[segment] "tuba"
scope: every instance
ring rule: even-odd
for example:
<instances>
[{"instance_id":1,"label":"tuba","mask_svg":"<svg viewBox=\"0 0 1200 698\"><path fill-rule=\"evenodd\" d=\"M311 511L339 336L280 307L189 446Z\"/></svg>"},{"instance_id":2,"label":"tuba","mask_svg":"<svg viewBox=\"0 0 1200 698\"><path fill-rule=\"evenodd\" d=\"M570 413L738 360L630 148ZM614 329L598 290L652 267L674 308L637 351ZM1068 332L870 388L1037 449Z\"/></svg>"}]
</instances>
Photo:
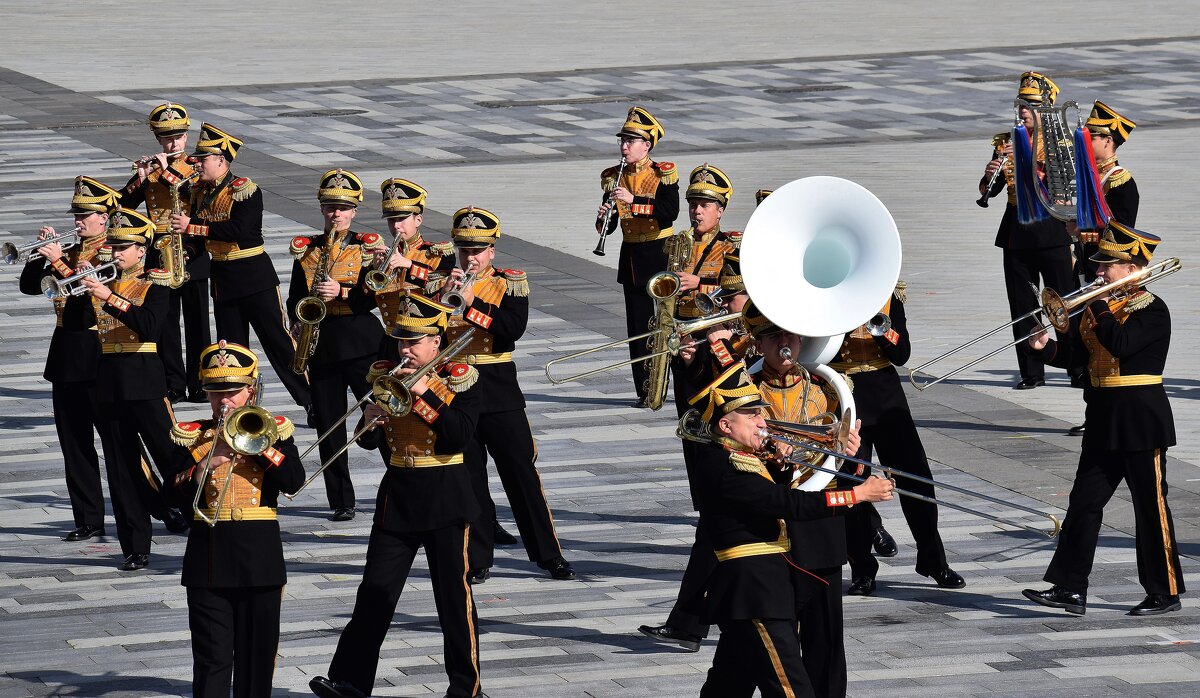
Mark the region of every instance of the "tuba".
<instances>
[{"instance_id":1,"label":"tuba","mask_svg":"<svg viewBox=\"0 0 1200 698\"><path fill-rule=\"evenodd\" d=\"M317 295L316 286L327 279L332 263L333 249L337 231L336 226L332 226L326 237L324 245L319 252L320 258L314 272L309 295L301 299L295 307L294 312L300 327L299 335L296 340L296 350L291 365L292 371L298 374L304 374L308 362L315 352L320 330L320 325L327 313L326 302Z\"/></svg>"},{"instance_id":2,"label":"tuba","mask_svg":"<svg viewBox=\"0 0 1200 698\"><path fill-rule=\"evenodd\" d=\"M664 250L667 254L667 269L652 276L647 283L647 292L655 300L656 309L650 330L657 330L647 341L649 356L647 360L648 377L645 386L646 404L652 410L658 410L663 406L668 388L671 357L679 350L669 346L670 341L679 339L671 330L676 326L675 315L676 304L682 287L678 274L689 261L692 251L691 237L688 233L680 232L673 234L664 241Z\"/></svg>"}]
</instances>

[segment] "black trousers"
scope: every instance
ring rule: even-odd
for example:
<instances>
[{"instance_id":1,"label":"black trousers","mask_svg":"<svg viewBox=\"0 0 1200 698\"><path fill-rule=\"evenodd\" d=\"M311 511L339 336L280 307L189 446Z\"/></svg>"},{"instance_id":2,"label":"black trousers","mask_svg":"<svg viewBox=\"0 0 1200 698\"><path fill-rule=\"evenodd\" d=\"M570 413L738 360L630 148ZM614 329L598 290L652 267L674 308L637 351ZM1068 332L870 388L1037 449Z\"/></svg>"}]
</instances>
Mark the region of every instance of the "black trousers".
<instances>
[{"instance_id":1,"label":"black trousers","mask_svg":"<svg viewBox=\"0 0 1200 698\"><path fill-rule=\"evenodd\" d=\"M169 389L197 394L201 392L198 370L200 352L210 343L208 279L188 280L177 289L171 289L169 293L169 312L158 341L159 354L163 364ZM186 363L184 357L180 334L181 310L184 339L186 343Z\"/></svg>"},{"instance_id":2,"label":"black trousers","mask_svg":"<svg viewBox=\"0 0 1200 698\"><path fill-rule=\"evenodd\" d=\"M287 323L278 287L239 298L225 301L214 300L214 310L217 338L249 347L249 331L252 326L268 360L296 404L304 408L311 404L309 384L305 376L294 373L290 368L295 354L295 343L287 330Z\"/></svg>"},{"instance_id":3,"label":"black trousers","mask_svg":"<svg viewBox=\"0 0 1200 698\"><path fill-rule=\"evenodd\" d=\"M629 284L622 284L627 322L627 336L631 337L648 331L649 325L655 313L655 301L647 292L645 285ZM649 375L645 362L638 362L631 365L636 394L640 399L646 395L645 385ZM629 353L631 359L646 355L646 345L645 341L629 342Z\"/></svg>"},{"instance_id":4,"label":"black trousers","mask_svg":"<svg viewBox=\"0 0 1200 698\"><path fill-rule=\"evenodd\" d=\"M700 692L700 698L749 698L757 686L763 698L814 697L813 688L807 675L795 624L791 619L751 619L719 622L721 634L706 681Z\"/></svg>"},{"instance_id":5,"label":"black trousers","mask_svg":"<svg viewBox=\"0 0 1200 698\"><path fill-rule=\"evenodd\" d=\"M423 532L395 533L372 527L364 570L351 619L342 632L329 671L331 680L348 682L365 694L370 695L374 685L379 660L379 653L418 550L424 546L428 560L435 602L442 631L446 669L450 683L447 696L473 696L480 692L478 649L478 620L470 586L466 581L467 551L471 530L466 523Z\"/></svg>"},{"instance_id":6,"label":"black trousers","mask_svg":"<svg viewBox=\"0 0 1200 698\"><path fill-rule=\"evenodd\" d=\"M1040 278L1042 286L1063 294L1077 288L1077 278L1073 272L1070 245L1062 245L1046 248L1003 250L1003 269L1008 300L1012 319L1018 317L1040 306L1040 298L1030 285L1036 287ZM1021 379L1043 379L1045 374L1043 361L1018 346L1016 350ZM1023 337L1033 330L1036 324L1032 318L1014 325L1014 340Z\"/></svg>"},{"instance_id":7,"label":"black trousers","mask_svg":"<svg viewBox=\"0 0 1200 698\"><path fill-rule=\"evenodd\" d=\"M494 461L529 560L539 562L561 556L561 548L555 532L553 517L547 502L541 480L536 467L537 450L525 410L519 409L480 414L474 444L465 453L482 510L473 527L470 554L470 568L492 567L494 548L493 520L496 516L495 504L490 495L486 465L488 454Z\"/></svg>"},{"instance_id":8,"label":"black trousers","mask_svg":"<svg viewBox=\"0 0 1200 698\"><path fill-rule=\"evenodd\" d=\"M105 510L98 458L94 443L94 426L93 405L89 397L90 383L53 383L51 388L53 416L65 467L65 481L72 509L74 523L77 528L85 525L103 527Z\"/></svg>"},{"instance_id":9,"label":"black trousers","mask_svg":"<svg viewBox=\"0 0 1200 698\"><path fill-rule=\"evenodd\" d=\"M843 628L842 587L842 567L837 567L805 571L797 569L792 570L796 594L798 633L805 668L815 695L822 698L844 698L847 688L847 672ZM805 541L793 541L793 545L803 545Z\"/></svg>"},{"instance_id":10,"label":"black trousers","mask_svg":"<svg viewBox=\"0 0 1200 698\"><path fill-rule=\"evenodd\" d=\"M1146 592L1167 595L1183 593L1185 589L1170 508L1167 503L1166 449L1139 451L1111 451L1085 447L1082 451L1069 499L1068 508L1053 558L1043 580L1074 592L1086 593L1103 517L1103 510L1122 480L1127 483L1132 499L1136 525L1136 545L1139 580Z\"/></svg>"},{"instance_id":11,"label":"black trousers","mask_svg":"<svg viewBox=\"0 0 1200 698\"><path fill-rule=\"evenodd\" d=\"M152 535L151 514L164 510L163 497L159 481L142 456L141 442L144 442L160 472L167 472L175 446L169 439L174 417L166 398L94 403L96 426L101 439L118 538L124 555L150 553Z\"/></svg>"},{"instance_id":12,"label":"black trousers","mask_svg":"<svg viewBox=\"0 0 1200 698\"><path fill-rule=\"evenodd\" d=\"M351 391L357 400L368 393L371 387L366 378L374 357L367 356L324 364L310 364L308 369L313 409L313 418L318 434L323 434L334 422L346 413L348 407L347 390ZM355 494L348 466L348 455L344 452L323 473L329 507L335 509L355 506ZM347 442L346 425L353 429L357 419L352 417L319 445L319 452L323 464Z\"/></svg>"},{"instance_id":13,"label":"black trousers","mask_svg":"<svg viewBox=\"0 0 1200 698\"><path fill-rule=\"evenodd\" d=\"M873 450L877 450L881 465L930 479L931 473L927 456L910 413L902 410L892 410L882 416L878 423L860 429L861 445L856 457L870 461ZM900 506L917 546L916 572L927 576L946 568L948 564L937 524L938 514L937 505L901 495ZM846 516L848 554L852 577L865 575L875 577L880 566L871 551L874 532L881 524L874 509L855 506ZM932 485L897 476L897 486L911 492L933 497L935 493Z\"/></svg>"},{"instance_id":14,"label":"black trousers","mask_svg":"<svg viewBox=\"0 0 1200 698\"><path fill-rule=\"evenodd\" d=\"M187 587L188 612L192 641L193 663L193 695L199 698L229 698L231 683L234 698L269 698L272 693L272 681L279 638L281 604L283 588L279 586L228 588Z\"/></svg>"},{"instance_id":15,"label":"black trousers","mask_svg":"<svg viewBox=\"0 0 1200 698\"><path fill-rule=\"evenodd\" d=\"M708 579L715 570L718 563L711 540L703 526L697 524L695 537L683 575L676 601L665 624L682 631L703 638L707 637L710 627L705 618L706 598L705 594Z\"/></svg>"}]
</instances>

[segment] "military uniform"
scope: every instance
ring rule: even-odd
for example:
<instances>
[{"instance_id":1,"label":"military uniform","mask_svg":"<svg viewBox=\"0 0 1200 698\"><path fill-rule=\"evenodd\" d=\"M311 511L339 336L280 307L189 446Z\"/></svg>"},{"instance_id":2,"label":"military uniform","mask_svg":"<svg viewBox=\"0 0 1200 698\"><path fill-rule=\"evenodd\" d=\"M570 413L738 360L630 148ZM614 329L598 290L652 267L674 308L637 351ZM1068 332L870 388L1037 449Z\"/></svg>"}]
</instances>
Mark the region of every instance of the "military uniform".
<instances>
[{"instance_id":1,"label":"military uniform","mask_svg":"<svg viewBox=\"0 0 1200 698\"><path fill-rule=\"evenodd\" d=\"M491 267L478 272L473 287L474 301L451 319L447 341L453 341L467 328L475 328L475 335L461 357L480 371L481 406L474 446L466 453L482 508L473 528L470 556L471 569L482 570L491 567L493 561L495 506L490 496L486 465L488 454L494 460L529 559L547 568L559 568L558 578L574 578L569 565L565 563L536 465L537 451L512 355L516 342L525 332L528 320L529 286L525 272ZM453 217L452 238L457 248L476 249L492 246L500 236L500 222L494 214L483 209L471 207L458 210Z\"/></svg>"},{"instance_id":2,"label":"military uniform","mask_svg":"<svg viewBox=\"0 0 1200 698\"><path fill-rule=\"evenodd\" d=\"M667 265L667 255L662 242L674 233L673 226L680 210L677 172L673 163L652 161L648 156L639 162L625 166L618 182L620 166L608 168L601 173L602 203L609 200L609 193L620 185L635 196L632 204L614 200L617 210L605 234L611 233L618 224L622 232L617 281L623 287L628 337L645 333L654 316L655 306L653 298L647 293L646 284L652 275L665 269ZM641 138L649 142L653 148L665 132L660 123L646 110L640 107L632 107L618 136ZM631 365L636 392L640 400L645 397L645 384L649 374L643 361ZM630 359L644 355L644 344L630 343ZM603 221L598 218L596 223L598 228Z\"/></svg>"},{"instance_id":3,"label":"military uniform","mask_svg":"<svg viewBox=\"0 0 1200 698\"><path fill-rule=\"evenodd\" d=\"M284 311L279 292L279 279L265 250L262 232L263 198L258 186L247 178L239 178L228 172L219 182L199 183L190 190L189 206L192 213L185 234L202 240L212 257L211 274L214 311L217 335L229 342L245 345L249 344L249 329L253 327L265 354L296 404L307 408L310 404L309 386L303 375L296 374L289 369L295 353L295 345L286 328ZM203 124L193 157L220 155L231 163L243 142L208 124Z\"/></svg>"},{"instance_id":4,"label":"military uniform","mask_svg":"<svg viewBox=\"0 0 1200 698\"><path fill-rule=\"evenodd\" d=\"M1071 256L1071 239L1063 222L1052 219L1027 225L1019 224L1017 214L1015 172L1011 157L1005 167L1004 177L998 179L992 194L1007 186L1008 202L995 238L995 245L1003 250L1003 267L1008 300L1012 318L1019 317L1040 306L1040 297L1031 291L1031 285L1036 287L1040 278L1043 286L1064 294L1077 287ZM1029 71L1022 76L1018 97L1034 104L1053 103L1059 89L1049 78ZM1017 356L1021 380L1017 387L1028 388L1035 387L1044 381L1044 365L1037 358L1017 348ZM1014 339L1024 337L1034 328L1034 321L1030 319L1014 325ZM992 159L996 159L1007 140L997 137L992 140ZM983 187L988 183L986 174L978 186ZM1039 162L1044 160L1040 152L1034 156Z\"/></svg>"},{"instance_id":5,"label":"military uniform","mask_svg":"<svg viewBox=\"0 0 1200 698\"><path fill-rule=\"evenodd\" d=\"M296 305L310 295L318 272L339 283L341 290L337 297L324 301L325 315L318 326L315 348L308 361L308 372L312 402L312 426L323 435L347 410L347 389L360 399L370 390L366 375L385 335L379 320L373 313L375 298L362 282L382 241L377 233L340 232L293 239L291 246L294 261L287 305L289 316L296 321ZM329 508L347 518L355 507L354 487L349 472L347 455L343 452L323 473ZM321 204L347 204L357 207L363 196L362 182L351 172L335 168L324 174L318 189L318 198ZM346 437L343 425L334 430L319 446L322 464L345 446Z\"/></svg>"},{"instance_id":6,"label":"military uniform","mask_svg":"<svg viewBox=\"0 0 1200 698\"><path fill-rule=\"evenodd\" d=\"M1122 479L1128 484L1137 524L1136 546L1139 580L1147 593L1173 600L1173 604L1163 604L1158 612L1178 609L1178 597L1185 589L1170 509L1167 501L1166 450L1176 442L1172 411L1161 381L1172 334L1170 314L1162 299L1143 289L1135 289L1122 301L1095 300L1086 307L1076 350L1086 352L1090 377L1082 449L1066 515L1053 558L1043 579L1058 588L1081 595L1086 593L1104 509ZM1148 264L1160 238L1110 220L1093 262ZM1041 358L1052 365L1062 365L1071 351L1052 339L1041 352Z\"/></svg>"},{"instance_id":7,"label":"military uniform","mask_svg":"<svg viewBox=\"0 0 1200 698\"><path fill-rule=\"evenodd\" d=\"M95 319L90 297L84 295L54 298L53 303L56 321L47 352L43 378L50 382L55 427L63 457L67 490L71 504L75 528L72 539L103 532L105 511L98 456L94 445L93 428L95 421L90 400L86 398L96 378L100 359L100 344L94 327ZM32 255L22 270L19 282L20 291L27 295L42 295L42 285L71 276L83 262L98 266L97 256L105 242L105 234L81 239L79 245L65 252L64 257L52 265L39 255ZM114 215L120 197L114 190L89 177L76 177L70 213L78 214L100 213Z\"/></svg>"},{"instance_id":8,"label":"military uniform","mask_svg":"<svg viewBox=\"0 0 1200 698\"><path fill-rule=\"evenodd\" d=\"M1140 198L1138 189L1130 171L1119 164L1115 155L1096 162L1097 171L1101 178L1101 186L1105 201L1113 219L1129 227L1135 227ZM1103 102L1096 101L1085 125L1092 134L1100 133L1112 137L1114 146L1118 148L1125 143L1136 124L1116 112ZM1090 259L1098 252L1099 232L1081 232L1082 254L1079 262L1083 271L1083 282L1090 282L1097 277L1098 264Z\"/></svg>"},{"instance_id":9,"label":"military uniform","mask_svg":"<svg viewBox=\"0 0 1200 698\"><path fill-rule=\"evenodd\" d=\"M210 258L202 239L185 237L183 244L187 256L186 265L187 279L182 285L169 291L169 311L159 341L159 354L165 368L169 393L182 396L185 391L195 402L203 399L198 377L199 353L210 341L208 290ZM169 159L166 171L155 166L142 181L135 174L121 191L121 205L127 209L135 209L144 202L148 217L155 223L158 240L169 233L169 217L173 208L172 187L179 191L181 212L190 216L190 201L182 191L195 171L182 153ZM153 108L149 116L149 125L155 136L172 136L187 132L190 123L186 109L181 105L166 103ZM156 242L147 249L146 268L155 269L161 266ZM186 344L186 363L180 336L181 313Z\"/></svg>"},{"instance_id":10,"label":"military uniform","mask_svg":"<svg viewBox=\"0 0 1200 698\"><path fill-rule=\"evenodd\" d=\"M329 678L320 677L309 684L318 696L358 695L341 689L345 686L369 696L374 685L380 650L418 550L425 547L444 644L445 665L449 680L448 696L479 696L478 616L467 579L467 549L474 532L470 522L478 518L479 507L464 454L473 441L478 413L487 396L479 369L468 364L451 363L427 377L428 389L414 396L413 411L402 417L387 417L385 423L360 438L360 446L379 449L387 466L378 494L364 572L351 619L343 631L329 669ZM389 332L394 338L409 340L444 335L451 308L410 291L405 308ZM372 378L393 368L383 361L372 368Z\"/></svg>"},{"instance_id":11,"label":"military uniform","mask_svg":"<svg viewBox=\"0 0 1200 698\"><path fill-rule=\"evenodd\" d=\"M232 460L212 469L203 483L202 514L218 520L211 526L198 522L191 527L183 560L181 584L186 587L193 656L193 695L200 697L229 696L231 683L234 697L270 697L278 644L282 592L287 580L277 513L278 494L296 492L305 478L293 436L294 426L286 417L274 416L275 441L258 455L232 454ZM197 487L196 480L217 443L216 419L177 423L169 432L175 447L175 474L171 480L175 497L181 505L191 506ZM202 385L209 392L236 392L257 383L257 357L246 347L222 341L206 348L200 356ZM230 483L223 500L219 496L227 479Z\"/></svg>"},{"instance_id":12,"label":"military uniform","mask_svg":"<svg viewBox=\"0 0 1200 698\"><path fill-rule=\"evenodd\" d=\"M892 321L890 330L879 336L872 335L865 324L848 333L830 367L844 374L852 381L857 417L861 422L860 433L861 445L855 457L870 461L873 450L878 450L880 464L889 468L931 479L930 466L895 367L906 363L910 357L911 345L905 314L906 284L901 281L881 311ZM938 512L935 504L903 496L899 503L917 546L916 572L930 577L949 569L944 546L937 527ZM871 552L873 537L878 527L874 524L873 507L868 505L853 511L846 520L852 580L869 577L872 583L880 567ZM922 482L900 478L899 485L906 490L929 497L934 497L934 486Z\"/></svg>"}]
</instances>

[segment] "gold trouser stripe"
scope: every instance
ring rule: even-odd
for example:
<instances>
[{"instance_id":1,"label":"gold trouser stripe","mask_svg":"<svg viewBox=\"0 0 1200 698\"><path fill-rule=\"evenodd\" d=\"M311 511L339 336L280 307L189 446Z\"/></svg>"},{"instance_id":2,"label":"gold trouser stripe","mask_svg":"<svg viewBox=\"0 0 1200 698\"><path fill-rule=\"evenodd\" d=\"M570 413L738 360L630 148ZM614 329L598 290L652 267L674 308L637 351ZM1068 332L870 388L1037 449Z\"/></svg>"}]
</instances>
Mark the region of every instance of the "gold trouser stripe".
<instances>
[{"instance_id":1,"label":"gold trouser stripe","mask_svg":"<svg viewBox=\"0 0 1200 698\"><path fill-rule=\"evenodd\" d=\"M1147 385L1155 385L1162 384L1163 380L1162 375L1155 375L1142 374L1138 375L1101 377L1092 376L1091 381L1092 387L1121 387Z\"/></svg>"},{"instance_id":2,"label":"gold trouser stripe","mask_svg":"<svg viewBox=\"0 0 1200 698\"><path fill-rule=\"evenodd\" d=\"M760 619L753 619L752 621L761 639L770 659L778 681L786 698L795 698L795 694L791 687L777 650L776 649L770 636Z\"/></svg>"},{"instance_id":3,"label":"gold trouser stripe","mask_svg":"<svg viewBox=\"0 0 1200 698\"><path fill-rule=\"evenodd\" d=\"M398 453L392 453L388 464L394 467L408 468L438 467L463 463L463 454L420 456L408 456Z\"/></svg>"},{"instance_id":4,"label":"gold trouser stripe","mask_svg":"<svg viewBox=\"0 0 1200 698\"><path fill-rule=\"evenodd\" d=\"M157 346L155 342L135 343L122 343L118 342L111 344L102 344L102 354L109 354L146 353L157 353Z\"/></svg>"},{"instance_id":5,"label":"gold trouser stripe","mask_svg":"<svg viewBox=\"0 0 1200 698\"><path fill-rule=\"evenodd\" d=\"M465 359L466 363L474 365L494 364L512 362L512 352L503 352L505 353L487 354L484 353L467 355Z\"/></svg>"},{"instance_id":6,"label":"gold trouser stripe","mask_svg":"<svg viewBox=\"0 0 1200 698\"><path fill-rule=\"evenodd\" d=\"M470 524L465 524L462 553L463 559L463 576L461 582L465 590L466 606L466 616L471 647L471 657L475 678L472 694L480 693L480 674L478 658L478 651L474 621L474 614L473 595L470 584L467 580L467 573L470 567L468 553L469 548Z\"/></svg>"},{"instance_id":7,"label":"gold trouser stripe","mask_svg":"<svg viewBox=\"0 0 1200 698\"><path fill-rule=\"evenodd\" d=\"M217 517L217 521L269 520L277 520L277 509L269 507L255 506L257 507L222 507ZM213 518L214 509L206 508L200 510L209 520ZM198 514L194 520L200 520Z\"/></svg>"},{"instance_id":8,"label":"gold trouser stripe","mask_svg":"<svg viewBox=\"0 0 1200 698\"><path fill-rule=\"evenodd\" d=\"M264 246L260 245L251 248L235 250L228 253L221 253L211 252L212 261L220 262L237 260L259 255L265 252Z\"/></svg>"},{"instance_id":9,"label":"gold trouser stripe","mask_svg":"<svg viewBox=\"0 0 1200 698\"><path fill-rule=\"evenodd\" d=\"M639 233L623 233L623 241L633 243L654 241L664 239L674 234L673 226L657 230Z\"/></svg>"},{"instance_id":10,"label":"gold trouser stripe","mask_svg":"<svg viewBox=\"0 0 1200 698\"><path fill-rule=\"evenodd\" d=\"M790 551L790 540L785 535L779 539L772 542L750 543L715 551L718 561L722 562L744 557L784 553Z\"/></svg>"},{"instance_id":11,"label":"gold trouser stripe","mask_svg":"<svg viewBox=\"0 0 1200 698\"><path fill-rule=\"evenodd\" d=\"M836 371L845 375L850 375L883 369L893 364L889 359L877 359L865 362L840 362L830 363L829 366Z\"/></svg>"},{"instance_id":12,"label":"gold trouser stripe","mask_svg":"<svg viewBox=\"0 0 1200 698\"><path fill-rule=\"evenodd\" d=\"M1173 595L1177 594L1177 583L1173 561L1173 549L1166 507L1165 497L1162 491L1162 484L1165 476L1162 470L1161 449L1154 449L1154 462L1156 497L1162 541L1168 580L1169 593Z\"/></svg>"}]
</instances>

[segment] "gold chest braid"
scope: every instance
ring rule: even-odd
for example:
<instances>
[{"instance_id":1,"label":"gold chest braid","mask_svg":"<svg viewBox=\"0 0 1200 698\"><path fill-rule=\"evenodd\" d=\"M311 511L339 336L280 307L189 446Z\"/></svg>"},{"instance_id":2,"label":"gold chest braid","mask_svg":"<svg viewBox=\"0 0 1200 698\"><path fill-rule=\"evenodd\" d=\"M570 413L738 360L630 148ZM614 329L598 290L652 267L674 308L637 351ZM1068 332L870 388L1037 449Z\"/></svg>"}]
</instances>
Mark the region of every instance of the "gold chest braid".
<instances>
[{"instance_id":1,"label":"gold chest braid","mask_svg":"<svg viewBox=\"0 0 1200 698\"><path fill-rule=\"evenodd\" d=\"M1080 337L1088 352L1088 370L1093 387L1116 387L1161 382L1161 376L1126 376L1121 373L1120 359L1112 355L1100 342L1095 332L1096 320L1089 307L1085 312L1080 325ZM1121 324L1125 323L1133 312L1147 306L1154 300L1154 296L1145 290L1122 301L1110 301L1110 309L1116 321Z\"/></svg>"},{"instance_id":2,"label":"gold chest braid","mask_svg":"<svg viewBox=\"0 0 1200 698\"><path fill-rule=\"evenodd\" d=\"M229 220L234 201L232 184L223 187L209 203L200 210L195 208L206 199L209 189L202 187L197 187L193 189L189 204L192 210L196 210L195 217L201 218L208 222L221 222Z\"/></svg>"},{"instance_id":3,"label":"gold chest braid","mask_svg":"<svg viewBox=\"0 0 1200 698\"><path fill-rule=\"evenodd\" d=\"M260 506L264 470L256 459L237 454L233 459L212 471L207 479L203 496L206 508L211 509L215 508L220 494L220 490L232 467L233 473L229 488L222 503L222 509L230 510ZM215 431L211 427L205 430L189 450L195 463L203 463L214 443Z\"/></svg>"},{"instance_id":4,"label":"gold chest braid","mask_svg":"<svg viewBox=\"0 0 1200 698\"><path fill-rule=\"evenodd\" d=\"M104 234L97 236L83 239L83 244L66 251L64 255L64 262L73 270L77 270L80 262L87 262L95 266L99 264L95 258L107 240ZM56 315L56 326L61 327L63 321L62 317L66 304L67 298L62 296L52 299L52 306Z\"/></svg>"},{"instance_id":5,"label":"gold chest braid","mask_svg":"<svg viewBox=\"0 0 1200 698\"><path fill-rule=\"evenodd\" d=\"M660 229L658 222L654 217L633 217L633 209L631 204L615 199L624 241L630 242L643 242L661 239L672 233L674 228ZM654 198L660 181L659 173L648 160L645 165L634 171L627 169L621 177L620 184L637 197Z\"/></svg>"},{"instance_id":6,"label":"gold chest braid","mask_svg":"<svg viewBox=\"0 0 1200 698\"><path fill-rule=\"evenodd\" d=\"M359 244L346 244L348 236L344 236L340 241L335 241L332 250L327 278L342 284L356 284L363 265L364 247ZM309 246L300 262L306 278L306 285L311 288L314 276L322 260L322 246L314 244Z\"/></svg>"},{"instance_id":7,"label":"gold chest braid","mask_svg":"<svg viewBox=\"0 0 1200 698\"><path fill-rule=\"evenodd\" d=\"M404 417L389 417L384 427L385 435L394 463L402 462L404 458L432 457L435 453L436 435L427 423L417 415L418 409L414 406L414 410ZM428 389L449 405L456 396L449 388L440 376L433 375L427 378Z\"/></svg>"},{"instance_id":8,"label":"gold chest braid","mask_svg":"<svg viewBox=\"0 0 1200 698\"><path fill-rule=\"evenodd\" d=\"M142 338L135 332L116 318L102 309L104 303L93 298L98 334L102 349L106 353L121 353L121 349L130 345L137 345L154 338ZM147 294L153 284L147 280L133 278L129 279L119 279L111 283L109 287L112 291L129 301L132 305L139 306L143 305Z\"/></svg>"},{"instance_id":9,"label":"gold chest braid","mask_svg":"<svg viewBox=\"0 0 1200 698\"><path fill-rule=\"evenodd\" d=\"M696 274L702 280L696 290L683 293L676 306L676 315L685 318L695 318L700 316L700 312L695 303L696 293L710 293L720 287L719 277L725 262L725 256L733 252L736 248L732 242L726 239L713 239L721 233L715 230L711 235L703 236L700 241L693 240L690 254L683 271Z\"/></svg>"},{"instance_id":10,"label":"gold chest braid","mask_svg":"<svg viewBox=\"0 0 1200 698\"><path fill-rule=\"evenodd\" d=\"M768 411L773 419L796 423L808 423L824 413L833 411L837 408L836 397L828 395L822 387L797 376L789 376L786 380L787 384L764 380L758 386L763 399L768 404Z\"/></svg>"}]
</instances>

